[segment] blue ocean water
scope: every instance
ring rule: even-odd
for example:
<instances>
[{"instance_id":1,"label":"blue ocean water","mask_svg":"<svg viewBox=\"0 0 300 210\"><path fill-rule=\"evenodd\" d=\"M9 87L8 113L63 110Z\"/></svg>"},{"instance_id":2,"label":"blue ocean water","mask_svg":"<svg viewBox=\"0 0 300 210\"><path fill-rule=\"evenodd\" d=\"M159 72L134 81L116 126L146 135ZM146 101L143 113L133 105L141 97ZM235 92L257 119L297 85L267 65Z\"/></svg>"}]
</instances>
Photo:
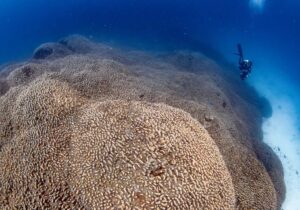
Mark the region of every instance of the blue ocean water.
<instances>
[{"instance_id":1,"label":"blue ocean water","mask_svg":"<svg viewBox=\"0 0 300 210\"><path fill-rule=\"evenodd\" d=\"M94 39L109 41L119 45L131 46L148 49L172 49L185 48L201 51L220 62L224 61L233 63L237 61L237 57L233 54L236 50L236 43L242 42L246 56L254 60L254 70L248 82L257 88L259 92L270 100L273 108L273 117L265 121L264 127L265 141L273 147L282 147L285 154L279 154L280 157L287 155L288 159L282 159L285 167L286 179L288 191L285 209L297 209L297 197L300 197L299 177L294 176L292 171L299 170L300 154L300 123L300 67L300 2L295 0L229 0L225 1L215 0L148 0L54 0L50 1L40 0L0 0L0 64L13 61L25 59L31 56L32 52L39 44L50 41L55 41L67 35L76 33L85 35Z\"/></svg>"}]
</instances>

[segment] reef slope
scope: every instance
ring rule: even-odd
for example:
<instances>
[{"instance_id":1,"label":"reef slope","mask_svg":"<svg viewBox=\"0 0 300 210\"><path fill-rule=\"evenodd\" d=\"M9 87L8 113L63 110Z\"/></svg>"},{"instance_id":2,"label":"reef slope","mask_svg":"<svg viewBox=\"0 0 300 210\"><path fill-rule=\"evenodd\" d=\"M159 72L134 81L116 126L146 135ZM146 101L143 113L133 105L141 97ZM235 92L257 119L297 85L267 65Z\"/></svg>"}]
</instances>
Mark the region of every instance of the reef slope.
<instances>
[{"instance_id":1,"label":"reef slope","mask_svg":"<svg viewBox=\"0 0 300 210\"><path fill-rule=\"evenodd\" d=\"M285 189L281 163L272 150L262 142L261 126L262 118L271 114L268 103L257 95L254 90L243 83L230 71L225 70L212 60L200 53L185 51L149 54L138 51L117 49L104 44L96 43L75 34L56 43L46 43L36 49L32 59L23 63L6 66L0 73L0 165L2 169L0 173L0 208L32 207L44 206L50 208L60 207L87 208L136 207L147 208L158 207L185 208L189 206L196 208L223 209L279 209L284 199Z\"/></svg>"}]
</instances>

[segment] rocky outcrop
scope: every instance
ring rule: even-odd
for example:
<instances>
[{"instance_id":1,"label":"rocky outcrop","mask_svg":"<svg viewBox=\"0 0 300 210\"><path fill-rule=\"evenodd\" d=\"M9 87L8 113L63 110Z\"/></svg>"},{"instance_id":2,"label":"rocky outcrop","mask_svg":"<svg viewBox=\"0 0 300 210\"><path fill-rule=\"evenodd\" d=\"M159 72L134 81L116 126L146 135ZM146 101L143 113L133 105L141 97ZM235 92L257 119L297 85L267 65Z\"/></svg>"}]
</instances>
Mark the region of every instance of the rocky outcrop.
<instances>
[{"instance_id":1,"label":"rocky outcrop","mask_svg":"<svg viewBox=\"0 0 300 210\"><path fill-rule=\"evenodd\" d=\"M170 133L185 132L179 135L189 142L206 139L199 136L190 134L202 129L209 141L215 143L222 156L222 161L216 162L217 171L227 173L222 163L223 160L231 176L217 181L227 183L231 178L234 189L227 188L229 197L220 196L212 187L211 193L204 190L195 197L212 195L217 206L224 201L224 207L231 209L232 196L234 191L235 208L242 209L276 209L280 207L285 195L281 164L274 153L262 141L261 130L262 116L270 115L270 108L266 101L258 96L253 89L238 80L238 76L232 75L230 71L224 71L218 64L201 54L184 51L151 55L137 51L124 51L101 44L97 44L79 36L71 36L60 41L59 45L63 45L71 54L32 60L16 67L8 73L2 72L1 80L8 86L0 99L0 111L7 114L1 117L1 135L0 144L4 149L14 142L23 142L36 125L46 130L35 135L31 140L38 140L40 134L45 135L46 142L41 144L37 151L45 145L49 150L48 158L63 159L75 150L65 150L74 144L76 149L87 146L88 141L94 141L89 135L99 136L99 141L120 142L126 133L125 121L139 122L139 116L152 117L149 124L141 120L148 129L145 138L149 144L155 145L153 155L159 156L159 144L147 140L154 135L150 122L159 125ZM98 207L102 201L90 190L84 190L91 188L93 183L100 183L105 174L92 165L93 159L101 159L99 146L94 145L84 152L90 151L89 167L85 171L83 161L72 158L76 162L68 162L77 173L63 172L63 175L53 169L53 180L62 180L61 190L65 190L69 196L65 204L59 203L67 206L74 201L85 198L88 206ZM114 120L108 127L116 124L123 132L111 131L111 138L102 138L95 127L109 121L111 113ZM174 127L163 127L176 119L171 113L189 113L192 118L184 117L195 124L187 130L178 128L182 125L187 126L183 121ZM187 159L180 156L185 161L202 164L197 155L204 155L202 145ZM61 137L65 132L56 132L69 122L72 133L64 142ZM198 208L201 202L197 199L184 198L180 202L183 208L188 203ZM117 204L122 200L133 199L126 197L106 201L108 206ZM139 140L134 137L131 138L129 151L140 151L133 143ZM95 177L93 181L80 181L76 174ZM62 146L61 153L50 154L51 148L55 148L54 144ZM13 151L26 151L25 143L19 146L10 146ZM129 180L139 179L141 183L145 183L147 178L136 177L132 174L127 176ZM179 146L178 154L188 148L188 144L179 147L181 137L174 144ZM163 163L154 161L159 169L153 174L169 173L160 168ZM138 199L144 202L146 198L155 198L141 193ZM13 183L16 172L7 172L7 175ZM25 98L32 98L34 104L26 105ZM38 159L42 162L35 162L36 166L44 164L45 159ZM43 103L34 102L37 97L43 98ZM117 182L117 179L106 179L106 183ZM164 117L159 116L155 107L160 109ZM117 113L119 109L125 110L126 115ZM130 171L127 167L121 169L125 174ZM16 107L9 104L16 101L20 104ZM49 85L57 86L58 90L52 90ZM35 110L36 106L43 107L43 111ZM145 187L146 191L151 193L154 189ZM48 122L54 122L52 127L47 128ZM195 165L203 173L207 170ZM8 192L1 191L1 196L6 196ZM19 168L16 161L10 165ZM204 204L211 205L208 197ZM24 116L24 119L15 119L16 116ZM66 102L70 103L71 107L62 105ZM157 138L164 133L159 130ZM92 112L96 115L95 120L91 116ZM42 192L34 191L35 196ZM172 139L171 134L165 140ZM19 199L23 199L22 195L17 195ZM47 112L50 117L43 117ZM117 161L114 156L110 161ZM15 153L9 157L13 160ZM97 191L105 190L97 187ZM166 105L152 105L157 103ZM26 126L32 128L27 131ZM112 143L109 151L114 147ZM215 158L208 158L209 162ZM46 92L47 97L41 93ZM27 185L23 183L18 187ZM74 190L79 193L72 194ZM169 200L168 205L173 206ZM192 169L185 168L181 171ZM131 161L136 159L132 156ZM38 113L37 118L33 117ZM133 129L138 129L139 125ZM209 178L214 183L214 179Z\"/></svg>"}]
</instances>

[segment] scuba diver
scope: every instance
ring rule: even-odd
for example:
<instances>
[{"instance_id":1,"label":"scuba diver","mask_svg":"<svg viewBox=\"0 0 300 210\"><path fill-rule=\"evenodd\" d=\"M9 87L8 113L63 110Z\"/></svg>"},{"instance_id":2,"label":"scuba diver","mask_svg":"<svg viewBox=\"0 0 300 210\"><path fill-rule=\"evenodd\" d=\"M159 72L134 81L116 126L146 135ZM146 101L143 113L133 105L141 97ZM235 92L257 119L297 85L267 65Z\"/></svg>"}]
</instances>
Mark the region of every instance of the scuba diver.
<instances>
[{"instance_id":1,"label":"scuba diver","mask_svg":"<svg viewBox=\"0 0 300 210\"><path fill-rule=\"evenodd\" d=\"M249 75L251 73L253 64L252 61L244 59L242 48L241 44L239 44L237 45L238 49L238 53L234 53L239 56L239 62L240 76L241 80L245 80Z\"/></svg>"}]
</instances>

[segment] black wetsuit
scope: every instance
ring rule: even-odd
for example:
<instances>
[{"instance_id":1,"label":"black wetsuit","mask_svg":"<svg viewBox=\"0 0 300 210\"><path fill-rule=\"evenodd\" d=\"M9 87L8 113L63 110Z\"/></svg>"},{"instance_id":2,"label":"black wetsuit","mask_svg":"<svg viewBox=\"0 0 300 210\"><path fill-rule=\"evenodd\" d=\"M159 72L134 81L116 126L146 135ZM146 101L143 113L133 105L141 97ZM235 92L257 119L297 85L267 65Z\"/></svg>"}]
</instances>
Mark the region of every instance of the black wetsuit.
<instances>
[{"instance_id":1,"label":"black wetsuit","mask_svg":"<svg viewBox=\"0 0 300 210\"><path fill-rule=\"evenodd\" d=\"M244 58L240 57L239 65L240 73L240 78L243 80L245 80L251 72L252 68L252 62L248 60L244 60L242 59Z\"/></svg>"},{"instance_id":2,"label":"black wetsuit","mask_svg":"<svg viewBox=\"0 0 300 210\"><path fill-rule=\"evenodd\" d=\"M245 60L244 57L242 48L241 44L239 44L237 45L238 51L239 52L235 54L239 56L239 64L240 74L240 78L243 80L245 80L251 72L252 70L252 62L248 60Z\"/></svg>"}]
</instances>

